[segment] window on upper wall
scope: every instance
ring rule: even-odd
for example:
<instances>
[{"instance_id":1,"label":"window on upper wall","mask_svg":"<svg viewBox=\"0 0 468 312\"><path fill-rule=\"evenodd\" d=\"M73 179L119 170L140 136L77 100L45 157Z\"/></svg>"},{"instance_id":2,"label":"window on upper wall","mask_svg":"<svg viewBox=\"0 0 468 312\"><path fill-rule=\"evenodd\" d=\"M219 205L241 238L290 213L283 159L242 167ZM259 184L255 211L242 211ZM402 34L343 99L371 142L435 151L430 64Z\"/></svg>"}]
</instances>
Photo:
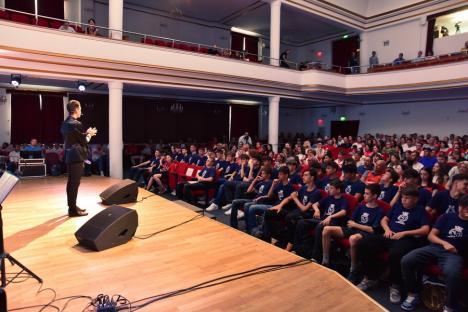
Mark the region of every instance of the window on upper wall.
<instances>
[{"instance_id":1,"label":"window on upper wall","mask_svg":"<svg viewBox=\"0 0 468 312\"><path fill-rule=\"evenodd\" d=\"M464 33L468 33L468 9L453 12L445 15L439 16L436 19L434 29L434 38L438 38L452 36Z\"/></svg>"}]
</instances>

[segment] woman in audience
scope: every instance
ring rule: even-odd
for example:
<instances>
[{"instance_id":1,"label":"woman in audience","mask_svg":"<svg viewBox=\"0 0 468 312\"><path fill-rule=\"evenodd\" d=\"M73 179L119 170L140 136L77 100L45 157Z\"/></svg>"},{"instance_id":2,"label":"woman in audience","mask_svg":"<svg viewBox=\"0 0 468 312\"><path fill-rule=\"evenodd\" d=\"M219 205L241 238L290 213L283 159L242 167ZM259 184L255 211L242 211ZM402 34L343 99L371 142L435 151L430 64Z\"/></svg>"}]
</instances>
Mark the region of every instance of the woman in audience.
<instances>
[{"instance_id":1,"label":"woman in audience","mask_svg":"<svg viewBox=\"0 0 468 312\"><path fill-rule=\"evenodd\" d=\"M158 173L153 174L150 178L147 185L146 190L151 190L154 181L158 186L158 193L164 193L167 191L167 187L163 185L162 181L160 180L167 179L168 177L168 173L169 169L172 164L172 156L170 155L166 155L163 160Z\"/></svg>"},{"instance_id":2,"label":"woman in audience","mask_svg":"<svg viewBox=\"0 0 468 312\"><path fill-rule=\"evenodd\" d=\"M90 18L88 21L88 26L86 28L86 34L93 36L98 36L98 28L94 25L96 25L95 19L94 18Z\"/></svg>"},{"instance_id":3,"label":"woman in audience","mask_svg":"<svg viewBox=\"0 0 468 312\"><path fill-rule=\"evenodd\" d=\"M429 168L423 167L420 172L421 186L422 187L426 188L432 195L432 193L434 189L432 179L432 170Z\"/></svg>"}]
</instances>

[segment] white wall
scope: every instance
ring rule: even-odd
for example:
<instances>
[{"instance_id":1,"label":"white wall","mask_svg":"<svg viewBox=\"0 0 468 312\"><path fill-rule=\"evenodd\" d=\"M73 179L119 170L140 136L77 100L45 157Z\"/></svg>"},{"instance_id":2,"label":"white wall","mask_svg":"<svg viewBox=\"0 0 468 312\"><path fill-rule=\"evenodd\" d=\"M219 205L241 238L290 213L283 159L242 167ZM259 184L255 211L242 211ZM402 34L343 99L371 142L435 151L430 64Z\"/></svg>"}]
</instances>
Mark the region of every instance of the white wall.
<instances>
[{"instance_id":1,"label":"white wall","mask_svg":"<svg viewBox=\"0 0 468 312\"><path fill-rule=\"evenodd\" d=\"M389 1L389 0L384 1L380 0L368 0L367 12L367 16L371 16L382 13L402 7L420 2L422 1L420 0L393 0ZM348 1L346 2L350 2L352 1Z\"/></svg>"},{"instance_id":2,"label":"white wall","mask_svg":"<svg viewBox=\"0 0 468 312\"><path fill-rule=\"evenodd\" d=\"M380 63L386 63L391 62L396 58L401 51L404 55L404 59L411 59L416 57L419 50L425 51L427 29L427 25L425 22L425 18L418 18L403 22L398 24L385 27L377 30L367 32L368 44L368 51L361 51L370 57L370 51L376 51L379 58ZM384 47L384 41L389 40L389 45ZM367 62L363 65L368 65L368 57Z\"/></svg>"},{"instance_id":3,"label":"white wall","mask_svg":"<svg viewBox=\"0 0 468 312\"><path fill-rule=\"evenodd\" d=\"M355 108L347 107L345 113L349 120L361 119L359 131L360 134L377 132L393 134L422 133L430 133L435 135L444 136L453 133L460 135L468 134L468 128L467 124L468 116L468 99L460 100L411 103L376 105L372 105ZM360 112L365 112L364 116L359 115ZM402 114L403 111L410 114Z\"/></svg>"},{"instance_id":4,"label":"white wall","mask_svg":"<svg viewBox=\"0 0 468 312\"><path fill-rule=\"evenodd\" d=\"M467 40L468 42L468 32L464 33L446 37L436 38L435 37L434 42L433 51L435 55L444 54L455 52L459 52L464 45Z\"/></svg>"},{"instance_id":5,"label":"white wall","mask_svg":"<svg viewBox=\"0 0 468 312\"><path fill-rule=\"evenodd\" d=\"M173 19L141 10L135 10L128 8L124 8L123 30L163 37L179 39L179 40L208 45L215 44L220 47L229 48L231 39L230 31L221 27L210 27L191 22ZM108 26L108 5L98 2L94 2L93 7L97 25ZM140 36L129 34L125 34L131 38L139 40ZM91 3L87 3L88 15L91 7ZM84 0L91 2L90 0Z\"/></svg>"},{"instance_id":6,"label":"white wall","mask_svg":"<svg viewBox=\"0 0 468 312\"><path fill-rule=\"evenodd\" d=\"M468 128L467 124L468 116L468 99L461 100L451 100L428 102L392 104L370 105L355 107L337 107L335 113L332 108L284 109L280 109L280 132L290 133L302 132L308 135L312 132L318 133L317 119L321 118L325 120L325 135L330 135L330 120L338 120L341 115L346 116L348 120L360 120L359 133L361 135L367 133L403 134L414 133L429 133L440 136L446 136L452 133L460 135L468 134ZM409 114L402 114L404 112Z\"/></svg>"},{"instance_id":7,"label":"white wall","mask_svg":"<svg viewBox=\"0 0 468 312\"><path fill-rule=\"evenodd\" d=\"M346 9L359 14L365 16L367 11L368 5L369 0L329 0L326 2L329 2L333 4L341 7L346 8ZM380 3L384 1L380 0ZM394 1L396 0L391 0Z\"/></svg>"},{"instance_id":8,"label":"white wall","mask_svg":"<svg viewBox=\"0 0 468 312\"><path fill-rule=\"evenodd\" d=\"M81 20L81 15L82 11L81 6L81 0L64 0L64 19L72 21L80 22ZM86 21L83 22L87 22L87 19Z\"/></svg>"},{"instance_id":9,"label":"white wall","mask_svg":"<svg viewBox=\"0 0 468 312\"><path fill-rule=\"evenodd\" d=\"M332 39L327 40L303 46L299 48L296 48L298 52L297 51L299 61L320 61L330 66L332 62ZM315 53L319 51L323 52L322 53L322 57L320 58L317 57Z\"/></svg>"},{"instance_id":10,"label":"white wall","mask_svg":"<svg viewBox=\"0 0 468 312\"><path fill-rule=\"evenodd\" d=\"M9 143L11 139L11 94L7 93L6 96L7 99L5 103L0 103L0 144L4 144L2 143L7 142Z\"/></svg>"}]
</instances>

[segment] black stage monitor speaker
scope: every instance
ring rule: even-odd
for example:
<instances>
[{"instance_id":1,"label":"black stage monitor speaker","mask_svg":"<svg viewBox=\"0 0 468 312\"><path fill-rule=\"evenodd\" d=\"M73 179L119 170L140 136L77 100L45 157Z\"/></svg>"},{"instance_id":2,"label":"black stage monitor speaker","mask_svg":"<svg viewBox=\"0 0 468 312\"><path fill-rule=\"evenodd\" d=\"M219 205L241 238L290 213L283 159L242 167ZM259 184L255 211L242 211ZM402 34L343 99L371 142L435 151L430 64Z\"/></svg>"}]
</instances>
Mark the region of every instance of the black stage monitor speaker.
<instances>
[{"instance_id":1,"label":"black stage monitor speaker","mask_svg":"<svg viewBox=\"0 0 468 312\"><path fill-rule=\"evenodd\" d=\"M114 247L128 242L135 234L138 224L138 214L135 210L120 206L111 206L100 212L85 223L75 234L79 244L95 251L100 251Z\"/></svg>"},{"instance_id":2,"label":"black stage monitor speaker","mask_svg":"<svg viewBox=\"0 0 468 312\"><path fill-rule=\"evenodd\" d=\"M116 184L112 185L101 193L100 196L103 204L110 205L116 205L126 203L135 202L137 199L138 191L138 187L136 182L129 179L125 179Z\"/></svg>"}]
</instances>

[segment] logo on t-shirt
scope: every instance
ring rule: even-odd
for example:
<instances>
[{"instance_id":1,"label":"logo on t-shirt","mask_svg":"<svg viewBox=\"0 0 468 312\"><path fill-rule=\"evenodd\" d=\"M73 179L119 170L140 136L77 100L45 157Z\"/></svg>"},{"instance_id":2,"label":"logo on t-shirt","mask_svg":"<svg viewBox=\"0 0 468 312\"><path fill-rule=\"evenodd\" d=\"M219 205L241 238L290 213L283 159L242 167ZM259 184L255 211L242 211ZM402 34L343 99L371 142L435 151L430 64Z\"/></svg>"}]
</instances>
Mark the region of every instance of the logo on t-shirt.
<instances>
[{"instance_id":1,"label":"logo on t-shirt","mask_svg":"<svg viewBox=\"0 0 468 312\"><path fill-rule=\"evenodd\" d=\"M448 207L445 213L456 213L455 209L455 205L448 205Z\"/></svg>"},{"instance_id":2,"label":"logo on t-shirt","mask_svg":"<svg viewBox=\"0 0 468 312\"><path fill-rule=\"evenodd\" d=\"M448 234L448 238L458 238L463 237L463 227L459 226L456 225L455 227L450 230L449 230Z\"/></svg>"},{"instance_id":3,"label":"logo on t-shirt","mask_svg":"<svg viewBox=\"0 0 468 312\"><path fill-rule=\"evenodd\" d=\"M330 205L327 210L326 215L328 216L332 215L335 211L335 204L330 204Z\"/></svg>"},{"instance_id":4,"label":"logo on t-shirt","mask_svg":"<svg viewBox=\"0 0 468 312\"><path fill-rule=\"evenodd\" d=\"M303 198L303 202L302 200L303 205L306 205L308 201L308 197L306 194Z\"/></svg>"},{"instance_id":5,"label":"logo on t-shirt","mask_svg":"<svg viewBox=\"0 0 468 312\"><path fill-rule=\"evenodd\" d=\"M405 225L409 218L409 212L402 212L398 217L396 223L398 223L402 225Z\"/></svg>"},{"instance_id":6,"label":"logo on t-shirt","mask_svg":"<svg viewBox=\"0 0 468 312\"><path fill-rule=\"evenodd\" d=\"M349 194L350 194L352 189L351 185L348 185L345 190L346 193Z\"/></svg>"},{"instance_id":7,"label":"logo on t-shirt","mask_svg":"<svg viewBox=\"0 0 468 312\"><path fill-rule=\"evenodd\" d=\"M379 200L383 199L385 195L385 191L381 191L381 192L378 198Z\"/></svg>"},{"instance_id":8,"label":"logo on t-shirt","mask_svg":"<svg viewBox=\"0 0 468 312\"><path fill-rule=\"evenodd\" d=\"M202 177L204 178L207 173L207 171L205 170L203 171L202 172Z\"/></svg>"},{"instance_id":9,"label":"logo on t-shirt","mask_svg":"<svg viewBox=\"0 0 468 312\"><path fill-rule=\"evenodd\" d=\"M366 213L366 212L362 214L361 217L361 222L362 224L366 224L369 220L369 213Z\"/></svg>"},{"instance_id":10,"label":"logo on t-shirt","mask_svg":"<svg viewBox=\"0 0 468 312\"><path fill-rule=\"evenodd\" d=\"M259 189L259 193L263 193L264 187L264 185L261 185Z\"/></svg>"},{"instance_id":11,"label":"logo on t-shirt","mask_svg":"<svg viewBox=\"0 0 468 312\"><path fill-rule=\"evenodd\" d=\"M283 190L279 190L278 193L278 197L281 201L283 199L284 195L284 191Z\"/></svg>"},{"instance_id":12,"label":"logo on t-shirt","mask_svg":"<svg viewBox=\"0 0 468 312\"><path fill-rule=\"evenodd\" d=\"M328 183L325 187L324 189L327 193L329 190L329 188L330 184Z\"/></svg>"}]
</instances>

